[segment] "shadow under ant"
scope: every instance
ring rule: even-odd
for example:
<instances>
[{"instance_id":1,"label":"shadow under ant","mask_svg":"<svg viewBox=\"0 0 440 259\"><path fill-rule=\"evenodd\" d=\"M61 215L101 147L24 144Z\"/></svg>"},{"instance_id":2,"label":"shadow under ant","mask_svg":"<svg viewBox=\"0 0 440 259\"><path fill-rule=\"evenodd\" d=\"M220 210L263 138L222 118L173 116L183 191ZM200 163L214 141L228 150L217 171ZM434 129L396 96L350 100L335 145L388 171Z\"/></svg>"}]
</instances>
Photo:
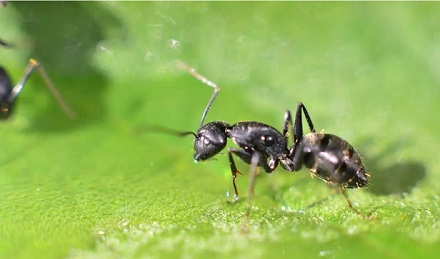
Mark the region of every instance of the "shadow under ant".
<instances>
[{"instance_id":1,"label":"shadow under ant","mask_svg":"<svg viewBox=\"0 0 440 259\"><path fill-rule=\"evenodd\" d=\"M368 187L369 192L377 196L385 196L394 195L403 196L411 192L426 176L426 168L421 162L415 161L395 161L391 164L386 164L387 161L390 161L390 154L396 153L409 143L402 143L398 141L394 141L383 150L377 154L373 155L368 155L368 150L371 150L374 143L374 141L370 138L359 145L359 150L362 150L363 154L367 154L363 160L367 163L367 168L371 175L370 181ZM319 205L327 201L331 197L328 196L307 206L306 209ZM334 189L331 186L330 189ZM370 211L371 214L374 211Z\"/></svg>"},{"instance_id":2,"label":"shadow under ant","mask_svg":"<svg viewBox=\"0 0 440 259\"><path fill-rule=\"evenodd\" d=\"M377 196L397 195L402 196L411 192L426 176L426 168L421 162L400 160L390 164L385 163L390 160L390 154L396 153L408 144L396 141L392 142L387 148L374 155L368 154L368 150L371 150L374 145L374 141L370 138L368 138L359 145L359 148L365 156L363 160L366 162L367 169L371 174L371 176L367 191ZM303 210L307 210L328 202L332 196L340 194L333 186L328 186L329 194L301 208ZM274 193L274 199L278 199L275 194L277 191L269 187L269 191ZM369 215L373 213L379 208L376 208L369 211ZM289 185L287 186L290 188L293 186Z\"/></svg>"},{"instance_id":3,"label":"shadow under ant","mask_svg":"<svg viewBox=\"0 0 440 259\"><path fill-rule=\"evenodd\" d=\"M413 188L417 186L426 176L426 168L421 162L415 161L395 161L391 164L384 164L388 161L390 161L390 154L396 153L404 147L408 143L402 143L394 140L388 147L377 154L366 156L364 160L366 161L368 169L372 176L370 180L371 185L369 187L370 192L376 195L403 195L411 192ZM362 151L371 150L374 141L368 138L364 143L359 146Z\"/></svg>"}]
</instances>

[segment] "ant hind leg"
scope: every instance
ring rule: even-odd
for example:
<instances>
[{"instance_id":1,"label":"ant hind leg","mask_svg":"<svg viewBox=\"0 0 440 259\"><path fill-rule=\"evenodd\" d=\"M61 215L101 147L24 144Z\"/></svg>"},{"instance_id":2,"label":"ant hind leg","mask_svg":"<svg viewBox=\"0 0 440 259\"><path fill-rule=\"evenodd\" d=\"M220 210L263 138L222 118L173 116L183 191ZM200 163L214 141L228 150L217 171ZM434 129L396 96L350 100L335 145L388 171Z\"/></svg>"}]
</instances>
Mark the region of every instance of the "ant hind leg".
<instances>
[{"instance_id":1,"label":"ant hind leg","mask_svg":"<svg viewBox=\"0 0 440 259\"><path fill-rule=\"evenodd\" d=\"M346 201L350 209L365 219L371 219L371 216L367 216L358 211L356 208L354 208L346 193L346 192L345 188L341 187L340 186L340 190Z\"/></svg>"}]
</instances>

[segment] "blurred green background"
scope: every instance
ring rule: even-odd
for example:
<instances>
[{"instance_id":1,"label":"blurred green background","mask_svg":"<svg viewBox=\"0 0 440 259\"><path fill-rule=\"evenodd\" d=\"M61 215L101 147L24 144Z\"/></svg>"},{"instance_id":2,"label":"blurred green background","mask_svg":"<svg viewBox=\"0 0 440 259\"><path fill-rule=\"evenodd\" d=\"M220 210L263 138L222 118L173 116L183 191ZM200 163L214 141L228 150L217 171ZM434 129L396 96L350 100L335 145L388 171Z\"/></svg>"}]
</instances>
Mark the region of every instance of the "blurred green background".
<instances>
[{"instance_id":1,"label":"blurred green background","mask_svg":"<svg viewBox=\"0 0 440 259\"><path fill-rule=\"evenodd\" d=\"M1 145L0 164L0 258L59 258L182 257L186 258L227 257L243 258L276 257L369 258L373 257L400 258L433 257L439 254L440 229L439 214L440 163L438 157L440 122L438 117L440 90L440 3L305 3L101 2L11 2L0 10L0 39L12 44L14 48L0 48L0 64L7 69L15 82L19 79L30 57L37 58L42 63L59 90L79 115L73 122L63 115L38 75L33 75L20 96L14 117L0 125ZM174 59L181 59L218 84L222 89L206 120L224 120L232 123L242 120L258 120L281 129L284 109L294 110L299 100L306 104L316 128L345 138L360 151L372 175L370 189L347 192L352 202L363 213L374 216L374 220L365 220L349 210L342 196L305 171L288 173L280 169L269 175L263 173L258 178L248 233L240 234L246 206L247 164L237 163L244 175L238 181L242 197L240 203L230 204L232 188L228 163L225 151L209 162L193 164L192 138L178 138L162 134L136 134L135 129L152 123L179 130L196 131L203 109L213 91L175 66Z\"/></svg>"}]
</instances>

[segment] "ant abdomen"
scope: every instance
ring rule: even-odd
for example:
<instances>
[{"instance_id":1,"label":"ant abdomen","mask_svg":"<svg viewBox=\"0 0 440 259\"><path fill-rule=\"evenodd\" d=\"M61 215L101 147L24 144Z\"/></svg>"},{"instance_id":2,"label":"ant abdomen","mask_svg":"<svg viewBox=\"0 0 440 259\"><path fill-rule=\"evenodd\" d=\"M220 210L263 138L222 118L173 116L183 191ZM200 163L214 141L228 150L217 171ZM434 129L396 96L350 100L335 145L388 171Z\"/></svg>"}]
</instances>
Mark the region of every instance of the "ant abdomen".
<instances>
[{"instance_id":1,"label":"ant abdomen","mask_svg":"<svg viewBox=\"0 0 440 259\"><path fill-rule=\"evenodd\" d=\"M303 161L296 161L307 167L312 174L317 176L327 183L341 186L345 188L359 188L367 185L369 175L366 171L362 160L358 152L345 140L335 135L319 133L310 133L305 135L299 148L296 150L297 154L302 152L303 154L297 157Z\"/></svg>"}]
</instances>

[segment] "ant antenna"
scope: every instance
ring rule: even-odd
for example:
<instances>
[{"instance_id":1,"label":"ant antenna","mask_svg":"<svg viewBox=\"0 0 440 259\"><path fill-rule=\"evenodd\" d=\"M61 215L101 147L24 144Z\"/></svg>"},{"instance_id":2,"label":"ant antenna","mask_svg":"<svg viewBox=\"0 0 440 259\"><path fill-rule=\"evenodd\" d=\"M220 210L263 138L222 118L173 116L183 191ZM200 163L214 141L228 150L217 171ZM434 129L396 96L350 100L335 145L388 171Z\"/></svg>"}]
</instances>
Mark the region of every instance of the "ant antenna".
<instances>
[{"instance_id":1,"label":"ant antenna","mask_svg":"<svg viewBox=\"0 0 440 259\"><path fill-rule=\"evenodd\" d=\"M155 132L173 135L180 137L183 137L188 135L192 135L195 137L197 137L198 136L194 133L190 131L187 131L183 132L174 130L166 127L155 125L149 125L145 126L139 127L134 131L137 133L141 133L145 132L149 133L151 132Z\"/></svg>"},{"instance_id":2,"label":"ant antenna","mask_svg":"<svg viewBox=\"0 0 440 259\"><path fill-rule=\"evenodd\" d=\"M22 90L24 86L31 74L34 70L36 68L40 74L46 85L51 92L58 103L59 107L65 112L68 117L72 119L76 117L75 113L63 98L54 85L51 81L46 72L40 63L36 59L31 58L25 70L25 72L21 80L16 84L12 90L10 96L9 94L8 100L10 103L14 102L18 95Z\"/></svg>"},{"instance_id":3,"label":"ant antenna","mask_svg":"<svg viewBox=\"0 0 440 259\"><path fill-rule=\"evenodd\" d=\"M202 127L206 116L215 99L217 96L220 89L216 84L200 74L195 71L195 69L191 67L182 61L181 60L177 60L176 62L178 66L184 70L185 70L194 77L203 83L215 89L202 115L201 122L199 128L201 128Z\"/></svg>"}]
</instances>

